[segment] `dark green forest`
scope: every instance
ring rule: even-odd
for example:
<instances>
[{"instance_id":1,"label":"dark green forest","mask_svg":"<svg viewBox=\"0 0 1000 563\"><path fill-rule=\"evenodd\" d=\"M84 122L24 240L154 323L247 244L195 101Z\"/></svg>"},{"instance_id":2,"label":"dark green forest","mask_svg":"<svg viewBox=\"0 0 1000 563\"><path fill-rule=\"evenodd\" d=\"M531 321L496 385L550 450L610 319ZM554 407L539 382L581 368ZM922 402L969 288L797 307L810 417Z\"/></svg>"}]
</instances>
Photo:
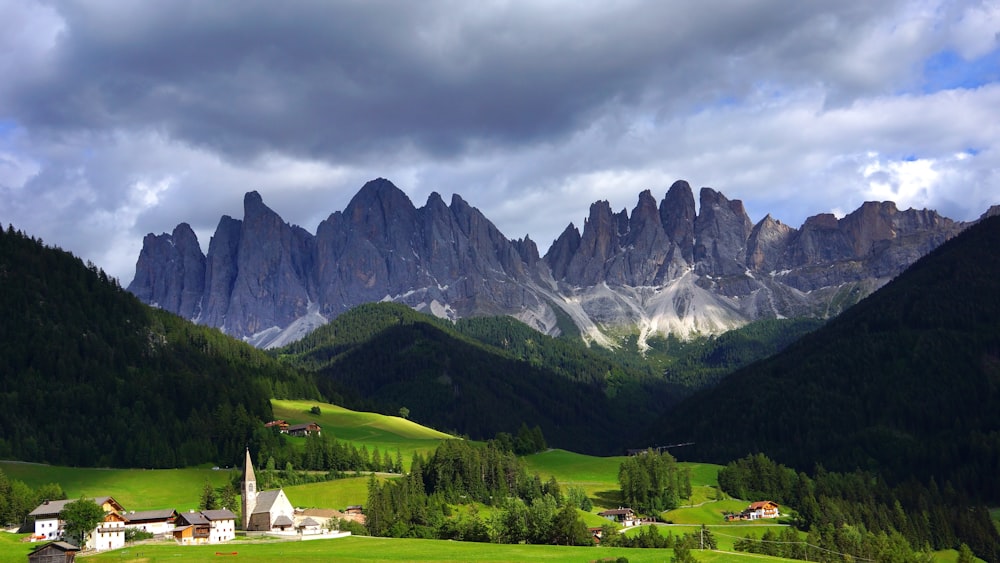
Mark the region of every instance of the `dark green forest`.
<instances>
[{"instance_id":1,"label":"dark green forest","mask_svg":"<svg viewBox=\"0 0 1000 563\"><path fill-rule=\"evenodd\" d=\"M75 466L176 467L211 462L236 462L245 446L260 439L260 420L271 418L270 397L319 397L310 379L278 364L266 354L210 328L197 326L169 313L143 305L97 267L9 227L0 230L0 308L4 318L0 326L0 440L0 458Z\"/></svg>"},{"instance_id":2,"label":"dark green forest","mask_svg":"<svg viewBox=\"0 0 1000 563\"><path fill-rule=\"evenodd\" d=\"M989 218L973 226L916 263L888 285L775 356L735 372L712 389L697 394L664 416L656 426L655 439L696 442L682 454L698 460L722 462L750 453L762 452L780 462L807 471L820 462L829 470L852 471L857 468L879 474L893 485L913 478L926 483L932 478L976 500L1000 502L1000 289L1000 218Z\"/></svg>"},{"instance_id":3,"label":"dark green forest","mask_svg":"<svg viewBox=\"0 0 1000 563\"><path fill-rule=\"evenodd\" d=\"M917 559L920 551L968 548L987 561L1000 561L1000 537L985 507L971 502L968 496L947 484L942 487L934 480L924 483L911 479L893 486L879 475L858 469L847 473L828 472L820 466L810 475L776 463L761 453L730 462L719 474L719 486L724 492L739 498L769 499L797 510L796 527L809 533L807 543L827 551L808 550L804 544L788 537L764 537L772 543L747 540L736 545L737 549L784 557L817 561L843 561L837 553L847 553L856 558L881 561L907 561Z\"/></svg>"},{"instance_id":4,"label":"dark green forest","mask_svg":"<svg viewBox=\"0 0 1000 563\"><path fill-rule=\"evenodd\" d=\"M627 416L605 392L606 373L577 379L538 362L523 360L460 333L451 323L426 315L399 304L381 303L362 305L342 315L295 344L278 351L278 358L288 365L314 370L318 387L327 396L351 408L396 414L402 406L409 410L410 418L425 425L483 440L502 432L516 433L523 423L539 426L551 445L591 453L618 452L619 442L615 426ZM599 369L610 370L610 365L604 362ZM534 332L534 338L549 338ZM507 321L491 319L499 325Z\"/></svg>"}]
</instances>

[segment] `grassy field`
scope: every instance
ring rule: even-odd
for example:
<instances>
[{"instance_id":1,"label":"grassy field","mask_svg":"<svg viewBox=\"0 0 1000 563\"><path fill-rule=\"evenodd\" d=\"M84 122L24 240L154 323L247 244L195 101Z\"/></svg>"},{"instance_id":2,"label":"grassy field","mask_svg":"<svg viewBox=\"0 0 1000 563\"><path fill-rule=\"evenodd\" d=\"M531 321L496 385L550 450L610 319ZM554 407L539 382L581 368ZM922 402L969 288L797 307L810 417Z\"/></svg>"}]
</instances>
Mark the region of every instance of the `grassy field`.
<instances>
[{"instance_id":1,"label":"grassy field","mask_svg":"<svg viewBox=\"0 0 1000 563\"><path fill-rule=\"evenodd\" d=\"M619 486L617 479L619 467L625 458L621 456L611 457L594 457L556 449L524 457L529 472L538 472L544 480L553 475L562 485L582 487L591 498L597 511L605 509L617 508L621 504ZM690 470L693 490L692 498L683 502L687 504L700 504L714 500L716 495L717 477L721 466L712 464L681 462L679 466ZM745 502L738 510L745 508Z\"/></svg>"},{"instance_id":2,"label":"grassy field","mask_svg":"<svg viewBox=\"0 0 1000 563\"><path fill-rule=\"evenodd\" d=\"M0 468L9 478L20 480L33 488L49 483L59 483L69 498L105 496L112 496L128 510L146 510L170 508L184 510L197 508L201 492L206 481L214 487L224 486L234 475L231 471L205 468L167 469L161 470L76 468L12 462L0 462Z\"/></svg>"},{"instance_id":3,"label":"grassy field","mask_svg":"<svg viewBox=\"0 0 1000 563\"><path fill-rule=\"evenodd\" d=\"M291 486L283 488L293 506L303 508L333 508L341 510L350 505L365 505L367 500L367 487L368 477L351 477L332 481Z\"/></svg>"},{"instance_id":4,"label":"grassy field","mask_svg":"<svg viewBox=\"0 0 1000 563\"><path fill-rule=\"evenodd\" d=\"M27 561L27 554L35 548L36 544L21 541L22 538L27 538L29 534L13 534L4 532L0 532L0 563L23 563Z\"/></svg>"},{"instance_id":5,"label":"grassy field","mask_svg":"<svg viewBox=\"0 0 1000 563\"><path fill-rule=\"evenodd\" d=\"M199 561L273 561L318 562L337 561L350 562L399 561L420 562L513 562L534 561L580 563L625 557L632 563L659 563L670 560L673 556L672 550L584 547L572 547L482 544L450 541L351 537L335 540L299 542L273 542L231 543L224 546L177 546L166 543L146 544L115 552L87 557L89 562L115 562L126 559L134 562ZM695 558L699 561L713 562L731 561L738 557L740 561L788 561L781 559L707 552L695 552ZM238 555L216 555L216 552L228 554L234 552Z\"/></svg>"},{"instance_id":6,"label":"grassy field","mask_svg":"<svg viewBox=\"0 0 1000 563\"><path fill-rule=\"evenodd\" d=\"M384 457L387 453L394 456L397 448L403 457L404 469L407 468L414 452L425 454L433 451L442 440L453 438L453 436L420 425L402 418L367 412L354 411L330 404L312 401L272 400L272 407L275 417L291 424L313 422L319 424L327 434L331 434L338 440L349 442L357 447L366 446L370 453L377 447ZM291 443L304 445L306 438L289 438ZM321 411L320 415L311 414L310 409L317 405Z\"/></svg>"}]
</instances>

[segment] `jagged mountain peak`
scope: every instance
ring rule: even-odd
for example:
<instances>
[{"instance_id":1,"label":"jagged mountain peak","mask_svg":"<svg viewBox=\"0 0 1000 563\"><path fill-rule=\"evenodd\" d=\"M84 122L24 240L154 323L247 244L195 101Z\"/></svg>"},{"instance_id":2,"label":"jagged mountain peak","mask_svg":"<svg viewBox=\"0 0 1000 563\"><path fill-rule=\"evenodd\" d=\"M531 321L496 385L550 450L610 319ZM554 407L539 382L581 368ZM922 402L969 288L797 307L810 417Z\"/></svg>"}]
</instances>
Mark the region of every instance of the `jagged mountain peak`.
<instances>
[{"instance_id":1,"label":"jagged mountain peak","mask_svg":"<svg viewBox=\"0 0 1000 563\"><path fill-rule=\"evenodd\" d=\"M633 210L613 211L607 199L592 203L581 230L570 222L541 258L532 239L508 240L482 212L454 193L447 206L439 193L433 191L420 209L391 181L380 177L365 184L342 211L335 211L319 224L314 235L284 222L255 191L244 196L244 219L222 217L204 257L191 228L180 223L171 235L147 235L130 290L142 299L263 345L289 341L291 329L299 335L360 303L391 300L450 319L479 314L510 314L545 332L557 334L558 319L569 317L586 339L612 345L605 331L630 326L644 336L673 330L684 337L694 331L719 332L762 317L833 314L853 301L837 295L862 297L964 227L929 210L898 210L893 202L868 202L840 220L831 214L813 215L797 230L768 215L753 225L740 199L731 200L713 188L700 188L698 208L689 182L674 181L658 204L649 188L640 192Z\"/></svg>"}]
</instances>

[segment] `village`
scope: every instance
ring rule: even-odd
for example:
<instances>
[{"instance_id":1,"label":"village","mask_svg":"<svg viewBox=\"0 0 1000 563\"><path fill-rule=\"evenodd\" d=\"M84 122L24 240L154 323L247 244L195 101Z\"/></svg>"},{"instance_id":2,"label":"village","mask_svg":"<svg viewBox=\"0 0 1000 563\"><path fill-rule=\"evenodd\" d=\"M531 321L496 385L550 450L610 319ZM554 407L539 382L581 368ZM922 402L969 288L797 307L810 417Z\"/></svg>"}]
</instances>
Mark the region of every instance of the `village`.
<instances>
[{"instance_id":1,"label":"village","mask_svg":"<svg viewBox=\"0 0 1000 563\"><path fill-rule=\"evenodd\" d=\"M29 563L52 561L72 561L78 552L98 552L124 548L130 531L137 531L157 539L172 539L180 545L222 544L236 539L237 515L228 508L184 512L171 509L129 511L111 496L102 496L91 499L104 513L103 519L88 533L82 547L66 541L66 524L61 515L72 500L45 500L27 515L34 524L30 542L46 542L28 554ZM335 524L345 520L364 524L363 506L357 505L346 506L344 510L326 509L295 509L282 489L259 491L250 453L247 449L241 484L241 528L247 536L269 536L299 541L343 538L352 533L335 529ZM319 431L311 428L304 431Z\"/></svg>"}]
</instances>

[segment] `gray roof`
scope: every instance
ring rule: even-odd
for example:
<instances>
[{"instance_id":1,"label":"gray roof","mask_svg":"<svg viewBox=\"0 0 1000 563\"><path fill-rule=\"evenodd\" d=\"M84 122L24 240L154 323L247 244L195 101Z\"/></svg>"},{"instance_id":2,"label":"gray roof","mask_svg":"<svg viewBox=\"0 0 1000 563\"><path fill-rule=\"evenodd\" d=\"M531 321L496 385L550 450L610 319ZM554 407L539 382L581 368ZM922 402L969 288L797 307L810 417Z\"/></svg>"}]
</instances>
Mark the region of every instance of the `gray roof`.
<instances>
[{"instance_id":1,"label":"gray roof","mask_svg":"<svg viewBox=\"0 0 1000 563\"><path fill-rule=\"evenodd\" d=\"M270 511L282 490L278 489L279 490L269 490L258 493L257 497L257 501L252 514L265 513Z\"/></svg>"},{"instance_id":2,"label":"gray roof","mask_svg":"<svg viewBox=\"0 0 1000 563\"><path fill-rule=\"evenodd\" d=\"M210 524L209 520L200 512L185 512L179 514L178 518L183 520L189 524L195 525L202 524Z\"/></svg>"},{"instance_id":3,"label":"gray roof","mask_svg":"<svg viewBox=\"0 0 1000 563\"><path fill-rule=\"evenodd\" d=\"M282 514L275 518L274 523L273 521L272 526L289 526L293 525L293 521L286 515Z\"/></svg>"},{"instance_id":4,"label":"gray roof","mask_svg":"<svg viewBox=\"0 0 1000 563\"><path fill-rule=\"evenodd\" d=\"M160 509L162 510L139 511L135 511L128 513L124 513L123 515L129 523L139 522L160 521L164 521L175 516L176 512L174 509Z\"/></svg>"},{"instance_id":5,"label":"gray roof","mask_svg":"<svg viewBox=\"0 0 1000 563\"><path fill-rule=\"evenodd\" d=\"M310 517L307 517L299 523L299 526L304 527L310 527L319 526L319 523Z\"/></svg>"},{"instance_id":6,"label":"gray roof","mask_svg":"<svg viewBox=\"0 0 1000 563\"><path fill-rule=\"evenodd\" d=\"M63 500L52 500L44 502L30 512L28 516L41 517L56 517L64 509L67 504L74 502L81 499L65 499ZM101 505L112 499L108 496L103 496L92 499L96 504Z\"/></svg>"},{"instance_id":7,"label":"gray roof","mask_svg":"<svg viewBox=\"0 0 1000 563\"><path fill-rule=\"evenodd\" d=\"M34 553L47 548L54 548L64 552L71 551L80 551L79 547L64 541L54 541L37 547L30 553Z\"/></svg>"},{"instance_id":8,"label":"gray roof","mask_svg":"<svg viewBox=\"0 0 1000 563\"><path fill-rule=\"evenodd\" d=\"M220 521L218 520L227 520L231 519L233 520L237 517L233 512L227 509L217 509L215 510L207 510L201 512L208 520Z\"/></svg>"}]
</instances>

